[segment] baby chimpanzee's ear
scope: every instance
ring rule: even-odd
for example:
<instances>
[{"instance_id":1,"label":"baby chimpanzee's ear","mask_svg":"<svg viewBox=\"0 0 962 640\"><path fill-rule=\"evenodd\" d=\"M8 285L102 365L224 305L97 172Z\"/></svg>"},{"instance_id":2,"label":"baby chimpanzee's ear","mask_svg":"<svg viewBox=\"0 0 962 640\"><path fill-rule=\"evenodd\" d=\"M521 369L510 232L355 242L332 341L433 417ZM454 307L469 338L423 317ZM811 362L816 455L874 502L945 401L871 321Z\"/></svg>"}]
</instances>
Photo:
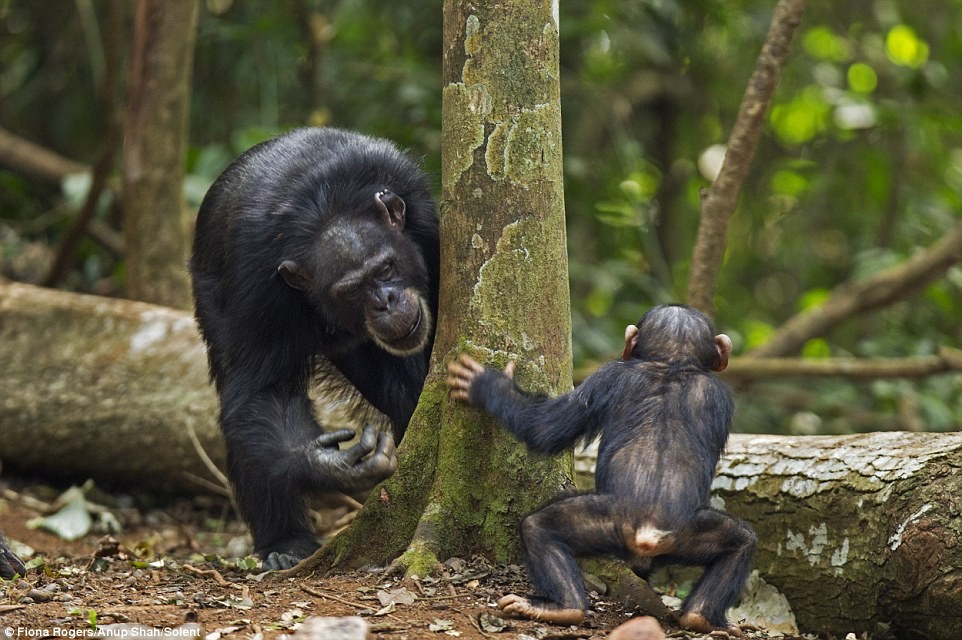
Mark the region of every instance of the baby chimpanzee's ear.
<instances>
[{"instance_id":1,"label":"baby chimpanzee's ear","mask_svg":"<svg viewBox=\"0 0 962 640\"><path fill-rule=\"evenodd\" d=\"M625 329L625 346L622 358L624 360L630 360L632 352L638 341L640 332L636 325L628 325Z\"/></svg>"},{"instance_id":2,"label":"baby chimpanzee's ear","mask_svg":"<svg viewBox=\"0 0 962 640\"><path fill-rule=\"evenodd\" d=\"M732 349L732 340L725 334L720 334L715 337L716 348L719 356L719 364L713 369L719 372L723 371L727 368Z\"/></svg>"}]
</instances>

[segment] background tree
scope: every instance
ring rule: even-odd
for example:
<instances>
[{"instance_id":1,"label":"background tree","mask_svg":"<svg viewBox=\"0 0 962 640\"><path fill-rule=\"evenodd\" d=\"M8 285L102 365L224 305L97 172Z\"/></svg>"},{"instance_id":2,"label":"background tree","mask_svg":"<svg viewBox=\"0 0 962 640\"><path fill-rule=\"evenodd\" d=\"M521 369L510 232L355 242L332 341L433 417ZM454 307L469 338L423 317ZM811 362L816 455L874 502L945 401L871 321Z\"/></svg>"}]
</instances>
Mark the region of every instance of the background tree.
<instances>
[{"instance_id":1,"label":"background tree","mask_svg":"<svg viewBox=\"0 0 962 640\"><path fill-rule=\"evenodd\" d=\"M465 3L451 0L444 5L444 58L441 226L442 248L440 315L430 372L418 409L401 443L400 470L374 494L347 534L336 540L331 551L339 564L381 563L404 552L401 562L408 571L423 575L448 556L482 554L504 561L520 558L516 528L521 516L570 483L571 460L530 455L490 418L447 400L445 365L463 350L497 367L517 358L521 383L548 393L570 388L570 323L561 162L560 87L558 77L558 25L549 0Z\"/></svg>"},{"instance_id":2,"label":"background tree","mask_svg":"<svg viewBox=\"0 0 962 640\"><path fill-rule=\"evenodd\" d=\"M196 0L137 0L133 24L123 162L124 222L126 293L130 298L185 308L190 308L189 282L185 269L190 233L189 216L183 194L193 48L198 7Z\"/></svg>"}]
</instances>

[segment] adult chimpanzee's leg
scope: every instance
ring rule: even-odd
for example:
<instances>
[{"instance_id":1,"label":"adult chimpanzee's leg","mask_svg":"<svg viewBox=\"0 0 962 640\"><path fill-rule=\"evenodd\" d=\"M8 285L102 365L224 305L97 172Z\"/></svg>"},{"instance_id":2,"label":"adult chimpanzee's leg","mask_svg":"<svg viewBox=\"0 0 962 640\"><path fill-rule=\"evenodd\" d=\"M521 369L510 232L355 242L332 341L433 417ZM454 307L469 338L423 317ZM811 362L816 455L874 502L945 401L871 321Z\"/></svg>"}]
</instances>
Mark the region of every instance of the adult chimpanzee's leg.
<instances>
[{"instance_id":1,"label":"adult chimpanzee's leg","mask_svg":"<svg viewBox=\"0 0 962 640\"><path fill-rule=\"evenodd\" d=\"M526 517L521 526L528 579L535 594L533 598L523 598L512 594L501 599L498 604L506 614L564 625L581 624L588 605L581 574L575 557L601 555L623 556L625 546L615 517L612 500L609 496L592 494L571 497L557 501Z\"/></svg>"},{"instance_id":2,"label":"adult chimpanzee's leg","mask_svg":"<svg viewBox=\"0 0 962 640\"><path fill-rule=\"evenodd\" d=\"M278 400L264 393L247 398L241 406L233 407L227 402L222 407L222 424L227 450L227 466L237 506L250 528L256 551L264 560L265 567L270 569L285 568L313 552L318 544L308 518L305 488L306 447L312 434L298 432L300 423L290 413L297 413L297 399ZM319 428L312 437L321 435Z\"/></svg>"},{"instance_id":3,"label":"adult chimpanzee's leg","mask_svg":"<svg viewBox=\"0 0 962 640\"><path fill-rule=\"evenodd\" d=\"M697 513L691 525L678 535L678 548L672 555L672 560L692 565L704 565L705 569L700 579L684 603L681 624L692 630L708 633L715 629L721 629L740 635L737 629L726 620L725 611L736 602L748 576L752 557L757 541L756 535L748 524L721 511L705 508Z\"/></svg>"},{"instance_id":4,"label":"adult chimpanzee's leg","mask_svg":"<svg viewBox=\"0 0 962 640\"><path fill-rule=\"evenodd\" d=\"M306 395L273 390L244 394L243 401L222 403L222 427L226 440L228 471L238 508L250 527L256 552L263 558L265 569L286 569L310 554L319 546L308 517L306 499L312 492L336 490L348 492L370 486L390 475L397 466L393 441L388 434L377 434L372 427L366 427L358 444L344 451L339 450L338 443L356 435L349 429L324 434L313 416L310 402ZM229 388L223 397L232 397Z\"/></svg>"}]
</instances>

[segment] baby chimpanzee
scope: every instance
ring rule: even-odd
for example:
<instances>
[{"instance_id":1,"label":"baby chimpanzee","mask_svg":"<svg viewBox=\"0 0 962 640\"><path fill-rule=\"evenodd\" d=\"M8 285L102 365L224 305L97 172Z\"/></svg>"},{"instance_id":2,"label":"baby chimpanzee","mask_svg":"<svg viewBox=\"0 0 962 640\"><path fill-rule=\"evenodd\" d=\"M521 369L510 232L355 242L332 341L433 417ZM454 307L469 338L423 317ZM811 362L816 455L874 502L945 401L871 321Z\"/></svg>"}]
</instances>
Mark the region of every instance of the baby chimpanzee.
<instances>
[{"instance_id":1,"label":"baby chimpanzee","mask_svg":"<svg viewBox=\"0 0 962 640\"><path fill-rule=\"evenodd\" d=\"M654 307L637 324L626 327L624 359L604 365L574 390L557 398L529 396L512 382L513 362L502 372L484 367L466 355L448 366L451 396L487 410L533 451L552 454L600 435L595 492L560 499L524 518L521 528L528 577L536 595L527 599L510 593L498 602L505 614L564 625L581 623L588 604L576 557L605 555L624 559L641 575L662 564L704 565L705 571L683 605L680 625L703 634L719 629L741 636L739 628L727 621L724 611L736 601L747 577L757 539L750 525L709 506L710 486L731 427L734 405L730 390L710 372L726 368L732 345L727 335L715 335L710 319L695 309L677 304Z\"/></svg>"}]
</instances>

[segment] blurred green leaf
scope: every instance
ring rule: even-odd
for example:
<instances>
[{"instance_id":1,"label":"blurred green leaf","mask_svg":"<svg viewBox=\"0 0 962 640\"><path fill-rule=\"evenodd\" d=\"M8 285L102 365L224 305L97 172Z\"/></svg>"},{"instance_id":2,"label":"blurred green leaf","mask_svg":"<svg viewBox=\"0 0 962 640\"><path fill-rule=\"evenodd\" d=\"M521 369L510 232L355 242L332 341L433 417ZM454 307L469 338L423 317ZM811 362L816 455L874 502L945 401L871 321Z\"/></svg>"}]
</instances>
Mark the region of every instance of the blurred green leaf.
<instances>
[{"instance_id":1,"label":"blurred green leaf","mask_svg":"<svg viewBox=\"0 0 962 640\"><path fill-rule=\"evenodd\" d=\"M895 64L912 68L918 68L927 62L929 55L929 45L920 38L912 27L900 23L891 28L886 35L885 44L886 55Z\"/></svg>"}]
</instances>

